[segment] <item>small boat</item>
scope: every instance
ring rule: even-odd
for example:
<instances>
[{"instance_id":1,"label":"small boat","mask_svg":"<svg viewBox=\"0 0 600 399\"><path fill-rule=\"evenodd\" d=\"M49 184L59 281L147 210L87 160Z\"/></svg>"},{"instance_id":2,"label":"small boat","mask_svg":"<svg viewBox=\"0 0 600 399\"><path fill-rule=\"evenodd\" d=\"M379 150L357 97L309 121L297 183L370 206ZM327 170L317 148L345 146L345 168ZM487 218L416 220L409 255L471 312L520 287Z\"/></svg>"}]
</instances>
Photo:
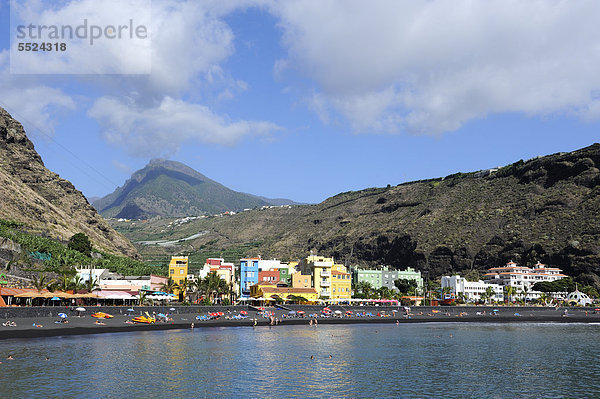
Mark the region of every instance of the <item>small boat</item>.
<instances>
[{"instance_id":1,"label":"small boat","mask_svg":"<svg viewBox=\"0 0 600 399\"><path fill-rule=\"evenodd\" d=\"M96 312L91 314L91 317L98 318L102 318L107 319L112 318L115 316L102 312Z\"/></svg>"},{"instance_id":2,"label":"small boat","mask_svg":"<svg viewBox=\"0 0 600 399\"><path fill-rule=\"evenodd\" d=\"M132 321L136 323L153 324L156 322L156 319L152 317L144 316L138 316L132 319Z\"/></svg>"}]
</instances>

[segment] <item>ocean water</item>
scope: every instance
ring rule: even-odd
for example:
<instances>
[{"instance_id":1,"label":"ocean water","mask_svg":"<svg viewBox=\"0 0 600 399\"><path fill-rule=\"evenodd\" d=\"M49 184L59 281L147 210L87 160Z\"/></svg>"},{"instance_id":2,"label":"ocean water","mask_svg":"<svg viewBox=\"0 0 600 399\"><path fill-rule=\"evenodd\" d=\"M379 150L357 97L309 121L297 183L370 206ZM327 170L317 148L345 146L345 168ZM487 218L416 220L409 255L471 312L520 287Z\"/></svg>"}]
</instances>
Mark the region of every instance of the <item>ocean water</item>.
<instances>
[{"instance_id":1,"label":"ocean water","mask_svg":"<svg viewBox=\"0 0 600 399\"><path fill-rule=\"evenodd\" d=\"M215 397L266 398L350 397L519 398L600 397L600 324L521 324L425 323L421 324L340 325L215 328L199 328L192 330L106 334L26 340L22 339L0 341L0 398L116 398L129 397L184 398ZM10 353L16 359L5 360Z\"/></svg>"}]
</instances>

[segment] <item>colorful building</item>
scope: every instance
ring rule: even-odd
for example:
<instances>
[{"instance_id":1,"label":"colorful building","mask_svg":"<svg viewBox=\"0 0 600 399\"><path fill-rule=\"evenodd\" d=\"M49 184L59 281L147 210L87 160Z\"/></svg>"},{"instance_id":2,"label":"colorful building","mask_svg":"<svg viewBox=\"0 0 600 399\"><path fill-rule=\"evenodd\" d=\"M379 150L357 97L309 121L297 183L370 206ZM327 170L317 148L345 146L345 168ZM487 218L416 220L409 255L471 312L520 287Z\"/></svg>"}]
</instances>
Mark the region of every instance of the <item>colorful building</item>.
<instances>
[{"instance_id":1,"label":"colorful building","mask_svg":"<svg viewBox=\"0 0 600 399\"><path fill-rule=\"evenodd\" d=\"M308 302L316 302L318 299L317 291L313 288L301 288L285 287L282 283L278 284L271 282L259 282L251 287L251 295L253 298L280 299L284 301L293 300L294 298L302 297Z\"/></svg>"},{"instance_id":2,"label":"colorful building","mask_svg":"<svg viewBox=\"0 0 600 399\"><path fill-rule=\"evenodd\" d=\"M273 272L272 275L277 274L277 281L284 281L289 284L290 269L289 265L276 259L271 259L269 260L258 257L256 258L245 258L240 260L240 297L247 298L250 296L250 287L260 281L259 272Z\"/></svg>"},{"instance_id":3,"label":"colorful building","mask_svg":"<svg viewBox=\"0 0 600 399\"><path fill-rule=\"evenodd\" d=\"M259 282L263 282L267 281L272 282L279 282L280 280L280 271L278 270L268 270L264 271L259 271L258 274L258 278Z\"/></svg>"},{"instance_id":4,"label":"colorful building","mask_svg":"<svg viewBox=\"0 0 600 399\"><path fill-rule=\"evenodd\" d=\"M303 273L299 271L293 274L292 275L292 287L295 288L311 288L312 284L312 276L309 274L301 274Z\"/></svg>"},{"instance_id":5,"label":"colorful building","mask_svg":"<svg viewBox=\"0 0 600 399\"><path fill-rule=\"evenodd\" d=\"M332 283L331 276L331 271L334 264L334 260L335 259L316 255L309 255L301 264L302 273L306 274L310 273L312 277L312 285L321 299L329 299L332 297L331 284Z\"/></svg>"},{"instance_id":6,"label":"colorful building","mask_svg":"<svg viewBox=\"0 0 600 399\"><path fill-rule=\"evenodd\" d=\"M258 264L261 259L260 257L256 258L244 258L240 260L240 297L245 298L249 298L251 293L251 286L259 282L258 277L258 270L259 272Z\"/></svg>"},{"instance_id":7,"label":"colorful building","mask_svg":"<svg viewBox=\"0 0 600 399\"><path fill-rule=\"evenodd\" d=\"M172 256L171 260L169 264L169 277L179 286L183 281L187 279L188 271L188 256ZM180 290L175 288L174 292L176 295L180 295ZM183 291L181 294L185 294Z\"/></svg>"},{"instance_id":8,"label":"colorful building","mask_svg":"<svg viewBox=\"0 0 600 399\"><path fill-rule=\"evenodd\" d=\"M401 279L415 281L419 291L421 291L423 287L423 279L421 275L421 272L409 267L404 270L392 270L387 266L382 266L381 268L375 269L366 269L358 268L353 270L353 283L368 282L374 289L378 289L382 287L386 287L390 289L396 289L395 281Z\"/></svg>"},{"instance_id":9,"label":"colorful building","mask_svg":"<svg viewBox=\"0 0 600 399\"><path fill-rule=\"evenodd\" d=\"M226 262L223 258L207 258L203 267L199 272L199 277L203 279L207 277L209 273L215 273L231 287L234 292L238 292L237 282L235 274L235 264Z\"/></svg>"},{"instance_id":10,"label":"colorful building","mask_svg":"<svg viewBox=\"0 0 600 399\"><path fill-rule=\"evenodd\" d=\"M331 299L336 300L351 299L351 274L347 272L346 267L340 264L334 264L331 269Z\"/></svg>"}]
</instances>

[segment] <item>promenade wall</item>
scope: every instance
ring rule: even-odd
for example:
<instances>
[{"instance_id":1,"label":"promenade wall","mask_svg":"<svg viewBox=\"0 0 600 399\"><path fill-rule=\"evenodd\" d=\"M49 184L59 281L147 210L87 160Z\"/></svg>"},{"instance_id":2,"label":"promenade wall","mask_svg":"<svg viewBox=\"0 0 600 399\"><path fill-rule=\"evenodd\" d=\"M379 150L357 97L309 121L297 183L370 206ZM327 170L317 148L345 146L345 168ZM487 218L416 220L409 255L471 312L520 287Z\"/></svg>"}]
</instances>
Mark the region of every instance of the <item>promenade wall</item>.
<instances>
[{"instance_id":1,"label":"promenade wall","mask_svg":"<svg viewBox=\"0 0 600 399\"><path fill-rule=\"evenodd\" d=\"M248 311L251 317L257 311L255 307L245 305L233 306L204 306L194 305L190 306L172 305L160 306L84 306L86 310L85 315L100 311L115 315L122 315L129 314L135 316L146 313L195 314L201 314L209 312L228 312L237 313L242 310ZM565 307L556 308L535 306L502 306L498 307L488 306L457 306L443 307L419 306L410 308L412 313L429 313L433 311L457 313L464 312L474 316L477 312L484 312L488 313L495 308L499 309L502 313L518 313L522 315L537 315L564 312ZM47 317L56 317L58 313L64 312L70 316L78 315L74 307L56 306L32 306L30 307L0 307L0 319ZM328 307L333 311L337 310L357 312L370 312L375 314L384 311L389 313L396 309L402 315L405 307L391 306L343 306L333 305ZM313 313L318 313L323 309L324 305L290 305L286 304L284 308L297 311L302 310L308 314ZM595 312L594 307L588 308L567 308L582 311ZM128 308L133 308L135 312L127 312ZM274 309L272 306L266 309Z\"/></svg>"}]
</instances>

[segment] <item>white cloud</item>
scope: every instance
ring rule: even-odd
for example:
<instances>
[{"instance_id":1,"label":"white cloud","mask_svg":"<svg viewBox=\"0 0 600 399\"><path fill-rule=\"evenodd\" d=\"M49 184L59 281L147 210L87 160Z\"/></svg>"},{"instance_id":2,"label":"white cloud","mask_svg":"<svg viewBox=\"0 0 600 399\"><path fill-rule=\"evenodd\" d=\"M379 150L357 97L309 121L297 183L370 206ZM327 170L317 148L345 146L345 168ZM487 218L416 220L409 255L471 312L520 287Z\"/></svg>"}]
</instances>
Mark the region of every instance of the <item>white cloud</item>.
<instances>
[{"instance_id":1,"label":"white cloud","mask_svg":"<svg viewBox=\"0 0 600 399\"><path fill-rule=\"evenodd\" d=\"M121 172L126 175L131 175L133 171L133 169L128 166L128 165L117 160L113 159L111 162L113 166L114 167Z\"/></svg>"},{"instance_id":2,"label":"white cloud","mask_svg":"<svg viewBox=\"0 0 600 399\"><path fill-rule=\"evenodd\" d=\"M95 102L88 114L100 122L104 129L104 136L109 143L127 148L132 155L155 156L168 155L178 150L179 146L186 142L194 141L227 145L232 145L244 137L248 136L267 135L280 129L277 125L269 122L255 121L230 121L226 117L213 113L208 107L197 104L191 104L184 101L166 97L155 107L150 108L137 106L134 101L125 101L103 96Z\"/></svg>"},{"instance_id":3,"label":"white cloud","mask_svg":"<svg viewBox=\"0 0 600 399\"><path fill-rule=\"evenodd\" d=\"M72 97L61 90L41 84L39 80L26 77L11 75L9 71L9 53L6 49L0 52L0 106L6 108L9 113L23 125L30 136L35 135L41 130L45 135L52 135L57 122L56 115L62 111L72 110L76 108L75 102Z\"/></svg>"},{"instance_id":4,"label":"white cloud","mask_svg":"<svg viewBox=\"0 0 600 399\"><path fill-rule=\"evenodd\" d=\"M21 8L16 10L22 21L33 21L41 25L79 25L84 17L98 25L117 24L130 18L146 20L144 13L151 13L150 33L151 43L151 68L149 74L128 75L117 72L143 70L147 60L145 47L115 46L115 42L95 43L93 52L89 52L85 42L69 46L69 57L40 57L17 67L19 73L35 72L42 67L46 73L79 73L92 69L97 75L77 79L84 85L91 83L98 94L87 114L98 121L102 128L102 135L108 142L121 147L130 153L143 157L162 155L175 152L183 142L192 141L230 145L247 136L270 134L280 128L273 123L256 121L230 121L227 116L217 114L206 105L233 98L247 89L248 84L229 75L221 65L234 53L234 34L223 18L232 11L262 4L262 0L215 1L175 0L152 1L152 7L140 9L137 5L141 0L108 0L113 6L100 5L96 0L70 0L56 4L45 2L28 2ZM59 104L67 100L57 91L46 93L47 102Z\"/></svg>"},{"instance_id":5,"label":"white cloud","mask_svg":"<svg viewBox=\"0 0 600 399\"><path fill-rule=\"evenodd\" d=\"M278 77L291 68L315 82L315 91L309 95L313 107L326 120L337 120L340 115L358 132L394 132L404 130L415 133L437 134L458 129L468 121L494 113L517 112L535 116L557 114L578 115L588 120L600 118L598 102L593 96L600 88L600 74L596 71L600 61L600 31L597 27L600 3L592 0L575 2L555 0L522 2L518 0L460 1L433 0L411 1L380 0L376 2L323 0L319 1L281 1L270 10L279 18L288 58L276 62L274 70Z\"/></svg>"}]
</instances>

